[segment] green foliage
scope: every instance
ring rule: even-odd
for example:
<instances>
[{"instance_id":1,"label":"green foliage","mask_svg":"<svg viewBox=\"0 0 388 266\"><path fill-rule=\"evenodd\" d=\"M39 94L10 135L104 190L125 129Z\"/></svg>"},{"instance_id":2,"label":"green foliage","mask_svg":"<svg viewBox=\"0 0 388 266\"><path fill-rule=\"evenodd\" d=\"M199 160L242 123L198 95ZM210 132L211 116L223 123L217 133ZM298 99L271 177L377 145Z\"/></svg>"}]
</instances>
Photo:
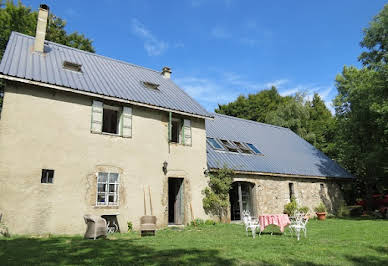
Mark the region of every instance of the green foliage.
<instances>
[{"instance_id":1,"label":"green foliage","mask_svg":"<svg viewBox=\"0 0 388 266\"><path fill-rule=\"evenodd\" d=\"M359 57L359 59L364 65L375 69L379 65L388 64L388 4L386 4L383 9L370 23L368 28L364 29L364 37L360 44L363 47L368 49L368 51L364 51Z\"/></svg>"},{"instance_id":2,"label":"green foliage","mask_svg":"<svg viewBox=\"0 0 388 266\"><path fill-rule=\"evenodd\" d=\"M346 206L345 201L341 201L339 204L339 206L336 211L336 217L346 217L350 216L350 210L348 206Z\"/></svg>"},{"instance_id":3,"label":"green foliage","mask_svg":"<svg viewBox=\"0 0 388 266\"><path fill-rule=\"evenodd\" d=\"M284 206L284 213L288 214L290 216L294 216L294 215L297 210L298 209L297 204L295 197L292 197L290 202L285 205Z\"/></svg>"},{"instance_id":4,"label":"green foliage","mask_svg":"<svg viewBox=\"0 0 388 266\"><path fill-rule=\"evenodd\" d=\"M326 212L327 211L326 207L323 203L322 201L318 206L314 208L314 211L318 213Z\"/></svg>"},{"instance_id":5,"label":"green foliage","mask_svg":"<svg viewBox=\"0 0 388 266\"><path fill-rule=\"evenodd\" d=\"M303 206L299 208L298 211L305 214L308 214L310 209L306 206Z\"/></svg>"},{"instance_id":6,"label":"green foliage","mask_svg":"<svg viewBox=\"0 0 388 266\"><path fill-rule=\"evenodd\" d=\"M190 225L193 226L199 226L205 224L205 221L203 219L197 218L198 219L193 219L195 220L191 221Z\"/></svg>"},{"instance_id":7,"label":"green foliage","mask_svg":"<svg viewBox=\"0 0 388 266\"><path fill-rule=\"evenodd\" d=\"M225 167L214 173L209 174L209 178L208 187L201 192L204 194L203 202L203 206L205 213L217 216L221 222L227 213L229 205L229 192L233 179L233 171Z\"/></svg>"},{"instance_id":8,"label":"green foliage","mask_svg":"<svg viewBox=\"0 0 388 266\"><path fill-rule=\"evenodd\" d=\"M207 225L215 225L218 223L216 221L212 220L206 220L205 223Z\"/></svg>"},{"instance_id":9,"label":"green foliage","mask_svg":"<svg viewBox=\"0 0 388 266\"><path fill-rule=\"evenodd\" d=\"M133 226L132 222L129 221L127 222L128 232L131 232L133 230Z\"/></svg>"},{"instance_id":10,"label":"green foliage","mask_svg":"<svg viewBox=\"0 0 388 266\"><path fill-rule=\"evenodd\" d=\"M255 94L250 94L246 97L242 95L238 97L235 101L224 105L219 105L215 112L222 114L228 115L241 118L255 121L260 122L266 122L266 118L267 114L275 110L282 104L286 101L287 97L280 96L276 88L272 87L271 89L267 90L263 90Z\"/></svg>"},{"instance_id":11,"label":"green foliage","mask_svg":"<svg viewBox=\"0 0 388 266\"><path fill-rule=\"evenodd\" d=\"M4 2L0 0L0 59L1 59L12 31L16 31L31 36L35 36L36 30L38 12L34 10L33 12L30 7L24 6L20 0L16 5L13 0L8 0ZM48 25L46 39L58 43L91 52L95 51L92 45L92 41L83 35L76 32L68 34L65 29L66 22L52 13L50 12L48 20Z\"/></svg>"}]
</instances>

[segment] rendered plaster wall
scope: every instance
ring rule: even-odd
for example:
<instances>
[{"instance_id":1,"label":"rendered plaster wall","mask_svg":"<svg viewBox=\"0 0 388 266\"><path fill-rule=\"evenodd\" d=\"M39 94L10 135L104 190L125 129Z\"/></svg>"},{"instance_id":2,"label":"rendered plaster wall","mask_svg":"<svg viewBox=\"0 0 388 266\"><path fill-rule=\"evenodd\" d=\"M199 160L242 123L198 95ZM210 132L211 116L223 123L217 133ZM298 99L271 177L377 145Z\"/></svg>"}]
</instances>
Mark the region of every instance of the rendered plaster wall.
<instances>
[{"instance_id":1,"label":"rendered plaster wall","mask_svg":"<svg viewBox=\"0 0 388 266\"><path fill-rule=\"evenodd\" d=\"M120 229L126 232L128 220L138 229L140 217L144 214L144 187L147 195L147 214L150 215L148 188L151 192L153 213L157 218L157 226L162 227L168 224L168 177L184 178L185 223L189 222L193 217L207 219L203 210L201 192L207 183L203 173L206 166L206 136L204 119L183 117L192 121L192 147L168 143L168 113L148 108L133 106L132 129L132 139L109 135L93 134L90 130L92 97L14 82L7 82L0 125L0 213L3 213L3 221L13 234L41 234L45 233L66 234L84 233L86 226L83 219L84 214L104 215L117 213ZM120 173L120 198L118 207L96 207L96 175L99 171ZM41 169L55 169L54 184L41 184ZM168 171L166 175L162 171L163 161L168 162ZM123 106L123 104L107 102L111 105Z\"/></svg>"},{"instance_id":2,"label":"rendered plaster wall","mask_svg":"<svg viewBox=\"0 0 388 266\"><path fill-rule=\"evenodd\" d=\"M293 183L295 196L299 207L306 206L310 209L310 213L315 215L314 208L322 202L325 204L329 212L332 213L336 210L343 199L343 196L338 183L333 181L316 179L276 177L270 176L248 175L237 175L234 179L234 181L240 181L254 183L253 193L254 203L253 205L257 214L262 214L283 213L284 205L290 202L290 198L289 183Z\"/></svg>"}]
</instances>

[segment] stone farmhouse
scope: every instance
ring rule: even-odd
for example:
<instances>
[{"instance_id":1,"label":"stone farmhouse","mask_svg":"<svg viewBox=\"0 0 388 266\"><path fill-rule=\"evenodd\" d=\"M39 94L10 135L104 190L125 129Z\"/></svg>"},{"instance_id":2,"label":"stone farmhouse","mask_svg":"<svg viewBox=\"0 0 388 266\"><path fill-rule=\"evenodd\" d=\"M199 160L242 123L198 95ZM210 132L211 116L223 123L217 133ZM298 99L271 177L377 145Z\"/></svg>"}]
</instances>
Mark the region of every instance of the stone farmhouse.
<instances>
[{"instance_id":1,"label":"stone farmhouse","mask_svg":"<svg viewBox=\"0 0 388 266\"><path fill-rule=\"evenodd\" d=\"M312 208L322 201L331 209L342 199L341 184L353 178L343 168L288 129L217 114L210 114L172 81L170 68L164 67L161 72L68 47L45 40L48 6L42 5L39 11L36 38L15 32L12 33L0 66L0 76L5 82L0 124L0 212L11 233L24 234L40 234L44 233L67 234L83 233L85 229L84 214L100 215L117 224L124 232L129 221L138 229L140 217L151 212L156 216L158 228L173 224L186 224L195 218L209 219L202 207L202 191L208 184L207 174L225 166L235 170L236 176L230 194L230 220L240 220L241 210L249 210L254 214L283 212L283 206L294 196L300 204Z\"/></svg>"}]
</instances>

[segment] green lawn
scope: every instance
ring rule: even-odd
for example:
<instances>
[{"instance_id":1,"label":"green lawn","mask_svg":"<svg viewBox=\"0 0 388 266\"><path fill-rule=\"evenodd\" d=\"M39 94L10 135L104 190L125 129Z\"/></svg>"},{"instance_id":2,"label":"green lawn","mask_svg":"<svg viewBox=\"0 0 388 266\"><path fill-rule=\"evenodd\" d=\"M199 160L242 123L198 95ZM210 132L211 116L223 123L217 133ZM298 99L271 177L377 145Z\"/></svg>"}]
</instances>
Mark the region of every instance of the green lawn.
<instances>
[{"instance_id":1,"label":"green lawn","mask_svg":"<svg viewBox=\"0 0 388 266\"><path fill-rule=\"evenodd\" d=\"M282 235L275 231L274 235L270 235L271 228L267 229L261 237L252 238L246 236L242 225L233 224L229 225L221 224L213 226L187 227L182 231L170 229L158 231L155 237L141 237L136 233L116 234L109 236L109 240L83 240L81 236L55 236L43 238L35 238L19 236L8 239L0 238L0 265L29 265L33 264L50 265L77 265L81 264L106 265L134 264L169 265L179 264L194 265L202 264L209 265L254 265L258 264L271 265L285 264L300 265L388 265L388 220L358 220L330 219L323 222L312 220L308 223L308 236L306 240L303 236L299 242L288 234Z\"/></svg>"}]
</instances>

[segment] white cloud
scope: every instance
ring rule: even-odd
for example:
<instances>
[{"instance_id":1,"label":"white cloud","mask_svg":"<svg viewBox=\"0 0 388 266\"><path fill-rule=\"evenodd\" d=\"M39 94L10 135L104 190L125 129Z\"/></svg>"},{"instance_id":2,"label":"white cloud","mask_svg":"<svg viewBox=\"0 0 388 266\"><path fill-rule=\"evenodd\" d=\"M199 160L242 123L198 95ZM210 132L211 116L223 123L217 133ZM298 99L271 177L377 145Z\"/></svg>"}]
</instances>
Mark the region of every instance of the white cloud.
<instances>
[{"instance_id":1,"label":"white cloud","mask_svg":"<svg viewBox=\"0 0 388 266\"><path fill-rule=\"evenodd\" d=\"M138 36L144 40L144 47L147 52L148 56L156 56L160 55L165 52L168 48L168 43L164 41L160 40L149 31L141 22L136 19L132 19L132 23L131 24L133 33Z\"/></svg>"},{"instance_id":2,"label":"white cloud","mask_svg":"<svg viewBox=\"0 0 388 266\"><path fill-rule=\"evenodd\" d=\"M283 87L281 86L285 84L289 81L286 79L281 79L277 80L274 81L270 82L269 82L265 84L265 88L272 88L270 87L274 86L279 89L279 88Z\"/></svg>"},{"instance_id":3,"label":"white cloud","mask_svg":"<svg viewBox=\"0 0 388 266\"><path fill-rule=\"evenodd\" d=\"M220 39L227 39L231 37L232 35L224 28L219 26L215 26L211 31L211 35L215 38Z\"/></svg>"}]
</instances>

